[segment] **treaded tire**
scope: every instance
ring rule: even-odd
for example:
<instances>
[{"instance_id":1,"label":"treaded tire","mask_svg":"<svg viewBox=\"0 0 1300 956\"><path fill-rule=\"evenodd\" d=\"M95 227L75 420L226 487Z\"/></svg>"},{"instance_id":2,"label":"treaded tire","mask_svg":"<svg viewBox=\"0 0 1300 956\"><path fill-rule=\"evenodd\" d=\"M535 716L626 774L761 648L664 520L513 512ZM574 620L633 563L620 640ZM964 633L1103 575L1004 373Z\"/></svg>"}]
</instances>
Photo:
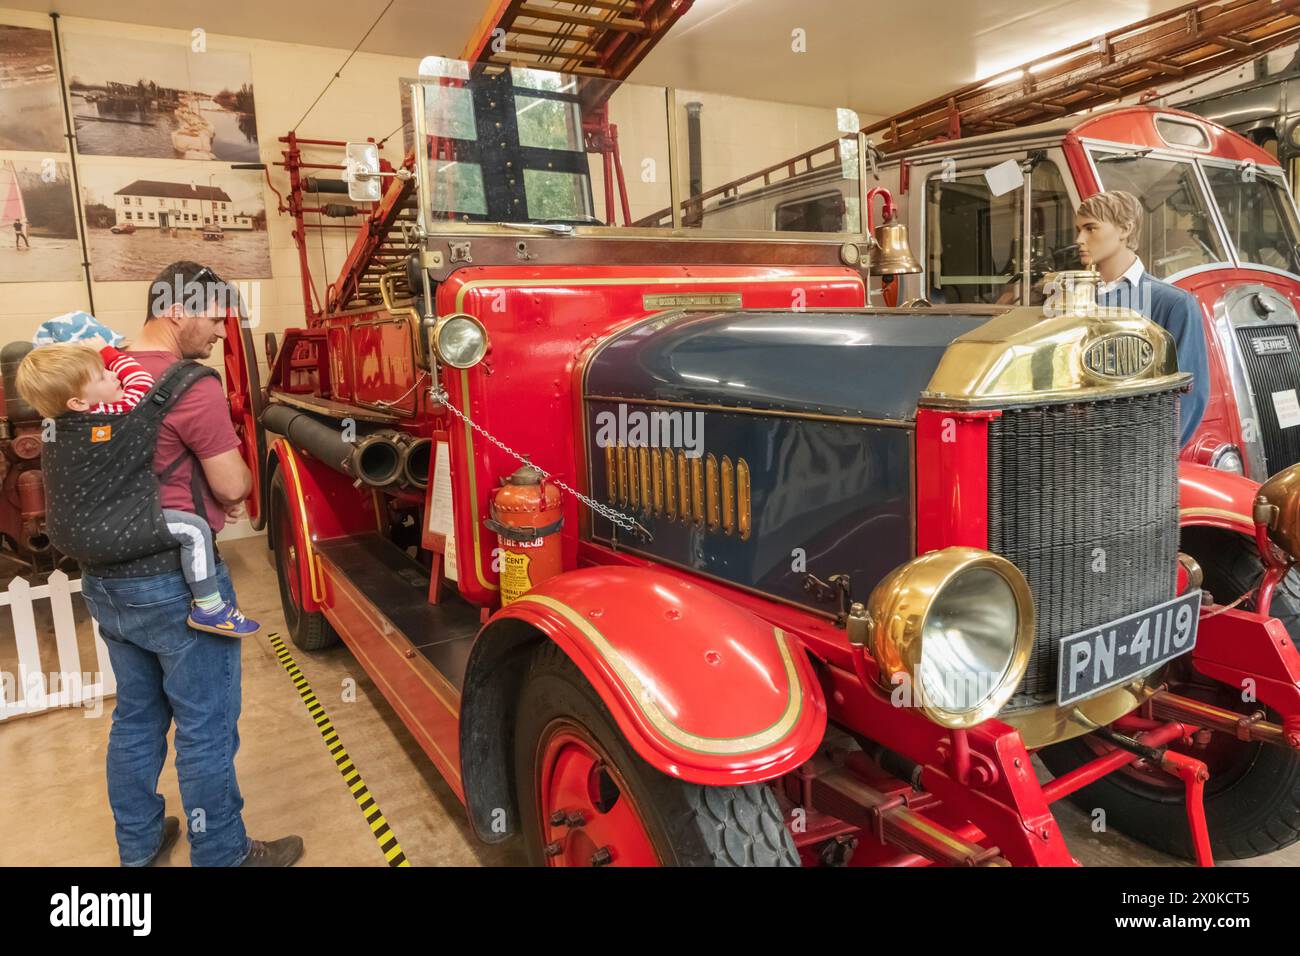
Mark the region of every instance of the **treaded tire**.
<instances>
[{"instance_id":1,"label":"treaded tire","mask_svg":"<svg viewBox=\"0 0 1300 956\"><path fill-rule=\"evenodd\" d=\"M623 737L598 694L558 646L546 640L531 657L523 681L516 718L514 747L516 791L528 857L534 865L544 865L541 822L537 813L537 747L548 724L562 717L583 727L616 765L640 813L661 863L672 866L730 867L735 866L800 866L799 855L772 790L767 784L714 787L683 782L661 773L637 755Z\"/></svg>"},{"instance_id":2,"label":"treaded tire","mask_svg":"<svg viewBox=\"0 0 1300 956\"><path fill-rule=\"evenodd\" d=\"M1205 808L1213 855L1217 859L1247 859L1280 850L1300 840L1300 753L1264 744L1241 743L1248 750L1227 780L1216 780L1213 770L1205 792ZM1193 859L1183 791L1159 791L1117 771L1070 797L1083 809L1105 808L1108 824L1149 846L1178 857ZM1263 569L1253 544L1238 536L1217 536L1202 542L1188 530L1184 548L1199 561L1205 573L1204 587L1221 603L1230 603L1252 586ZM1040 750L1040 757L1053 774L1059 777L1096 755L1081 738ZM1293 642L1300 648L1300 601L1282 588L1277 589L1270 611L1285 624ZM1269 711L1269 719L1277 721L1277 715Z\"/></svg>"},{"instance_id":3,"label":"treaded tire","mask_svg":"<svg viewBox=\"0 0 1300 956\"><path fill-rule=\"evenodd\" d=\"M322 650L338 643L338 636L321 611L309 612L302 609L294 599L286 574L286 566L290 560L285 552L289 545L285 539L289 537L284 531L293 528L286 485L281 471L277 470L272 479L270 487L268 516L283 612L287 630L293 644L303 651Z\"/></svg>"}]
</instances>

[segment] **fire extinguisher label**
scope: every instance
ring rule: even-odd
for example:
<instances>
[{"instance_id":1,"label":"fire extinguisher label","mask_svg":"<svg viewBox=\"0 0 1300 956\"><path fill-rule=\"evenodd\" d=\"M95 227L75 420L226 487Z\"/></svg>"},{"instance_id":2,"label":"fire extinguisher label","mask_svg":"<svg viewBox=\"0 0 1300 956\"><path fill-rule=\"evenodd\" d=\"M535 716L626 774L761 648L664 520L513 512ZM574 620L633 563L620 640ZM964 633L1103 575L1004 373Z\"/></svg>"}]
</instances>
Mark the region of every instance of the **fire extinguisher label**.
<instances>
[{"instance_id":1,"label":"fire extinguisher label","mask_svg":"<svg viewBox=\"0 0 1300 956\"><path fill-rule=\"evenodd\" d=\"M500 582L503 605L511 603L519 598L532 587L529 570L532 558L525 554L503 549Z\"/></svg>"}]
</instances>

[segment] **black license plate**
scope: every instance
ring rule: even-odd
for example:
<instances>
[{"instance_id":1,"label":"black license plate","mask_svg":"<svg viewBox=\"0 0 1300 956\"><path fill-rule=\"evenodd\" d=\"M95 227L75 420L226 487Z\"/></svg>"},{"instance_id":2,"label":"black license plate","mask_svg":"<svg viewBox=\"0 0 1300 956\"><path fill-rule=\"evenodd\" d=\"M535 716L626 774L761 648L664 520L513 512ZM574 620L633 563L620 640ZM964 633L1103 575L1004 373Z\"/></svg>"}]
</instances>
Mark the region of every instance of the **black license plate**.
<instances>
[{"instance_id":1,"label":"black license plate","mask_svg":"<svg viewBox=\"0 0 1300 956\"><path fill-rule=\"evenodd\" d=\"M1058 705L1065 705L1117 685L1189 651L1195 646L1201 592L1197 589L1191 593L1091 629L1068 636L1061 641L1058 671Z\"/></svg>"}]
</instances>

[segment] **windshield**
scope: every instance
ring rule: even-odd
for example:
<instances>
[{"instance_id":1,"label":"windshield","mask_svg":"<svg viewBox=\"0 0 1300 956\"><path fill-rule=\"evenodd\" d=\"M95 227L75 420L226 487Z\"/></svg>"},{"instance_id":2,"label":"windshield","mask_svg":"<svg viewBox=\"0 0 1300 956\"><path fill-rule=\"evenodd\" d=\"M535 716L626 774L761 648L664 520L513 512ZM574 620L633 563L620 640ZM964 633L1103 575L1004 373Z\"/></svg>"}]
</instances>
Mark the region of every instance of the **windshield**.
<instances>
[{"instance_id":1,"label":"windshield","mask_svg":"<svg viewBox=\"0 0 1300 956\"><path fill-rule=\"evenodd\" d=\"M1028 304L1042 304L1044 297L1042 281L1047 273L1081 268L1075 239L1073 205L1060 170L1054 162L1037 162L1028 178L1030 207L1027 250L1023 239L1025 189L994 192L983 168L954 174L939 171L926 181L928 288L926 298L937 303L1017 303L1023 301L1028 290ZM1025 280L1026 263L1030 274Z\"/></svg>"},{"instance_id":2,"label":"windshield","mask_svg":"<svg viewBox=\"0 0 1300 956\"><path fill-rule=\"evenodd\" d=\"M1266 266L1300 275L1300 253L1297 249L1297 229L1295 209L1279 178L1260 172L1254 165L1228 166L1213 165L1206 163L1203 167L1214 198L1240 261Z\"/></svg>"},{"instance_id":3,"label":"windshield","mask_svg":"<svg viewBox=\"0 0 1300 956\"><path fill-rule=\"evenodd\" d=\"M557 226L614 226L670 229L675 226L733 232L860 233L858 202L858 118L852 111L768 103L518 67L489 69L457 61L425 58L420 80L402 80L408 151L414 146L410 86L421 86L428 148L426 200L433 227L450 222L525 223ZM674 191L680 203L674 218Z\"/></svg>"},{"instance_id":4,"label":"windshield","mask_svg":"<svg viewBox=\"0 0 1300 956\"><path fill-rule=\"evenodd\" d=\"M1140 151L1114 152L1094 150L1092 156L1105 191L1126 191L1138 198L1145 212L1140 232L1138 254L1151 275L1163 279L1194 267L1228 261L1220 237L1214 225L1192 163L1188 161L1144 156Z\"/></svg>"}]
</instances>

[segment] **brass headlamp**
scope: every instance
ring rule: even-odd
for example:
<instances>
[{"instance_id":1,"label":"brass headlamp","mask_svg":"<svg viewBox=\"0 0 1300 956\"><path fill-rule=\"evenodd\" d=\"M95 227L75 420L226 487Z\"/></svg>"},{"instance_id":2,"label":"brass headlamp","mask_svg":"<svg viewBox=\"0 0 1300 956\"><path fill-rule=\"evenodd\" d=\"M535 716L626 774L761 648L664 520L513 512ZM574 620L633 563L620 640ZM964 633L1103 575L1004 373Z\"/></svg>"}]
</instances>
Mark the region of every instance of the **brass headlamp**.
<instances>
[{"instance_id":1,"label":"brass headlamp","mask_svg":"<svg viewBox=\"0 0 1300 956\"><path fill-rule=\"evenodd\" d=\"M865 645L877 663L882 690L892 694L905 682L905 703L919 707L930 720L952 729L969 728L997 714L1019 686L1028 664L1034 637L1034 606L1028 583L1013 562L991 552L969 547L952 547L922 555L899 567L878 584L868 600L864 619L850 620L850 639Z\"/></svg>"},{"instance_id":2,"label":"brass headlamp","mask_svg":"<svg viewBox=\"0 0 1300 956\"><path fill-rule=\"evenodd\" d=\"M459 369L472 368L484 359L488 346L487 330L479 319L466 313L454 313L438 317L433 327L428 329L430 348L443 365Z\"/></svg>"},{"instance_id":3,"label":"brass headlamp","mask_svg":"<svg viewBox=\"0 0 1300 956\"><path fill-rule=\"evenodd\" d=\"M1270 539L1292 559L1300 559L1300 464L1295 464L1275 474L1259 487L1254 505L1254 522L1266 526Z\"/></svg>"}]
</instances>

